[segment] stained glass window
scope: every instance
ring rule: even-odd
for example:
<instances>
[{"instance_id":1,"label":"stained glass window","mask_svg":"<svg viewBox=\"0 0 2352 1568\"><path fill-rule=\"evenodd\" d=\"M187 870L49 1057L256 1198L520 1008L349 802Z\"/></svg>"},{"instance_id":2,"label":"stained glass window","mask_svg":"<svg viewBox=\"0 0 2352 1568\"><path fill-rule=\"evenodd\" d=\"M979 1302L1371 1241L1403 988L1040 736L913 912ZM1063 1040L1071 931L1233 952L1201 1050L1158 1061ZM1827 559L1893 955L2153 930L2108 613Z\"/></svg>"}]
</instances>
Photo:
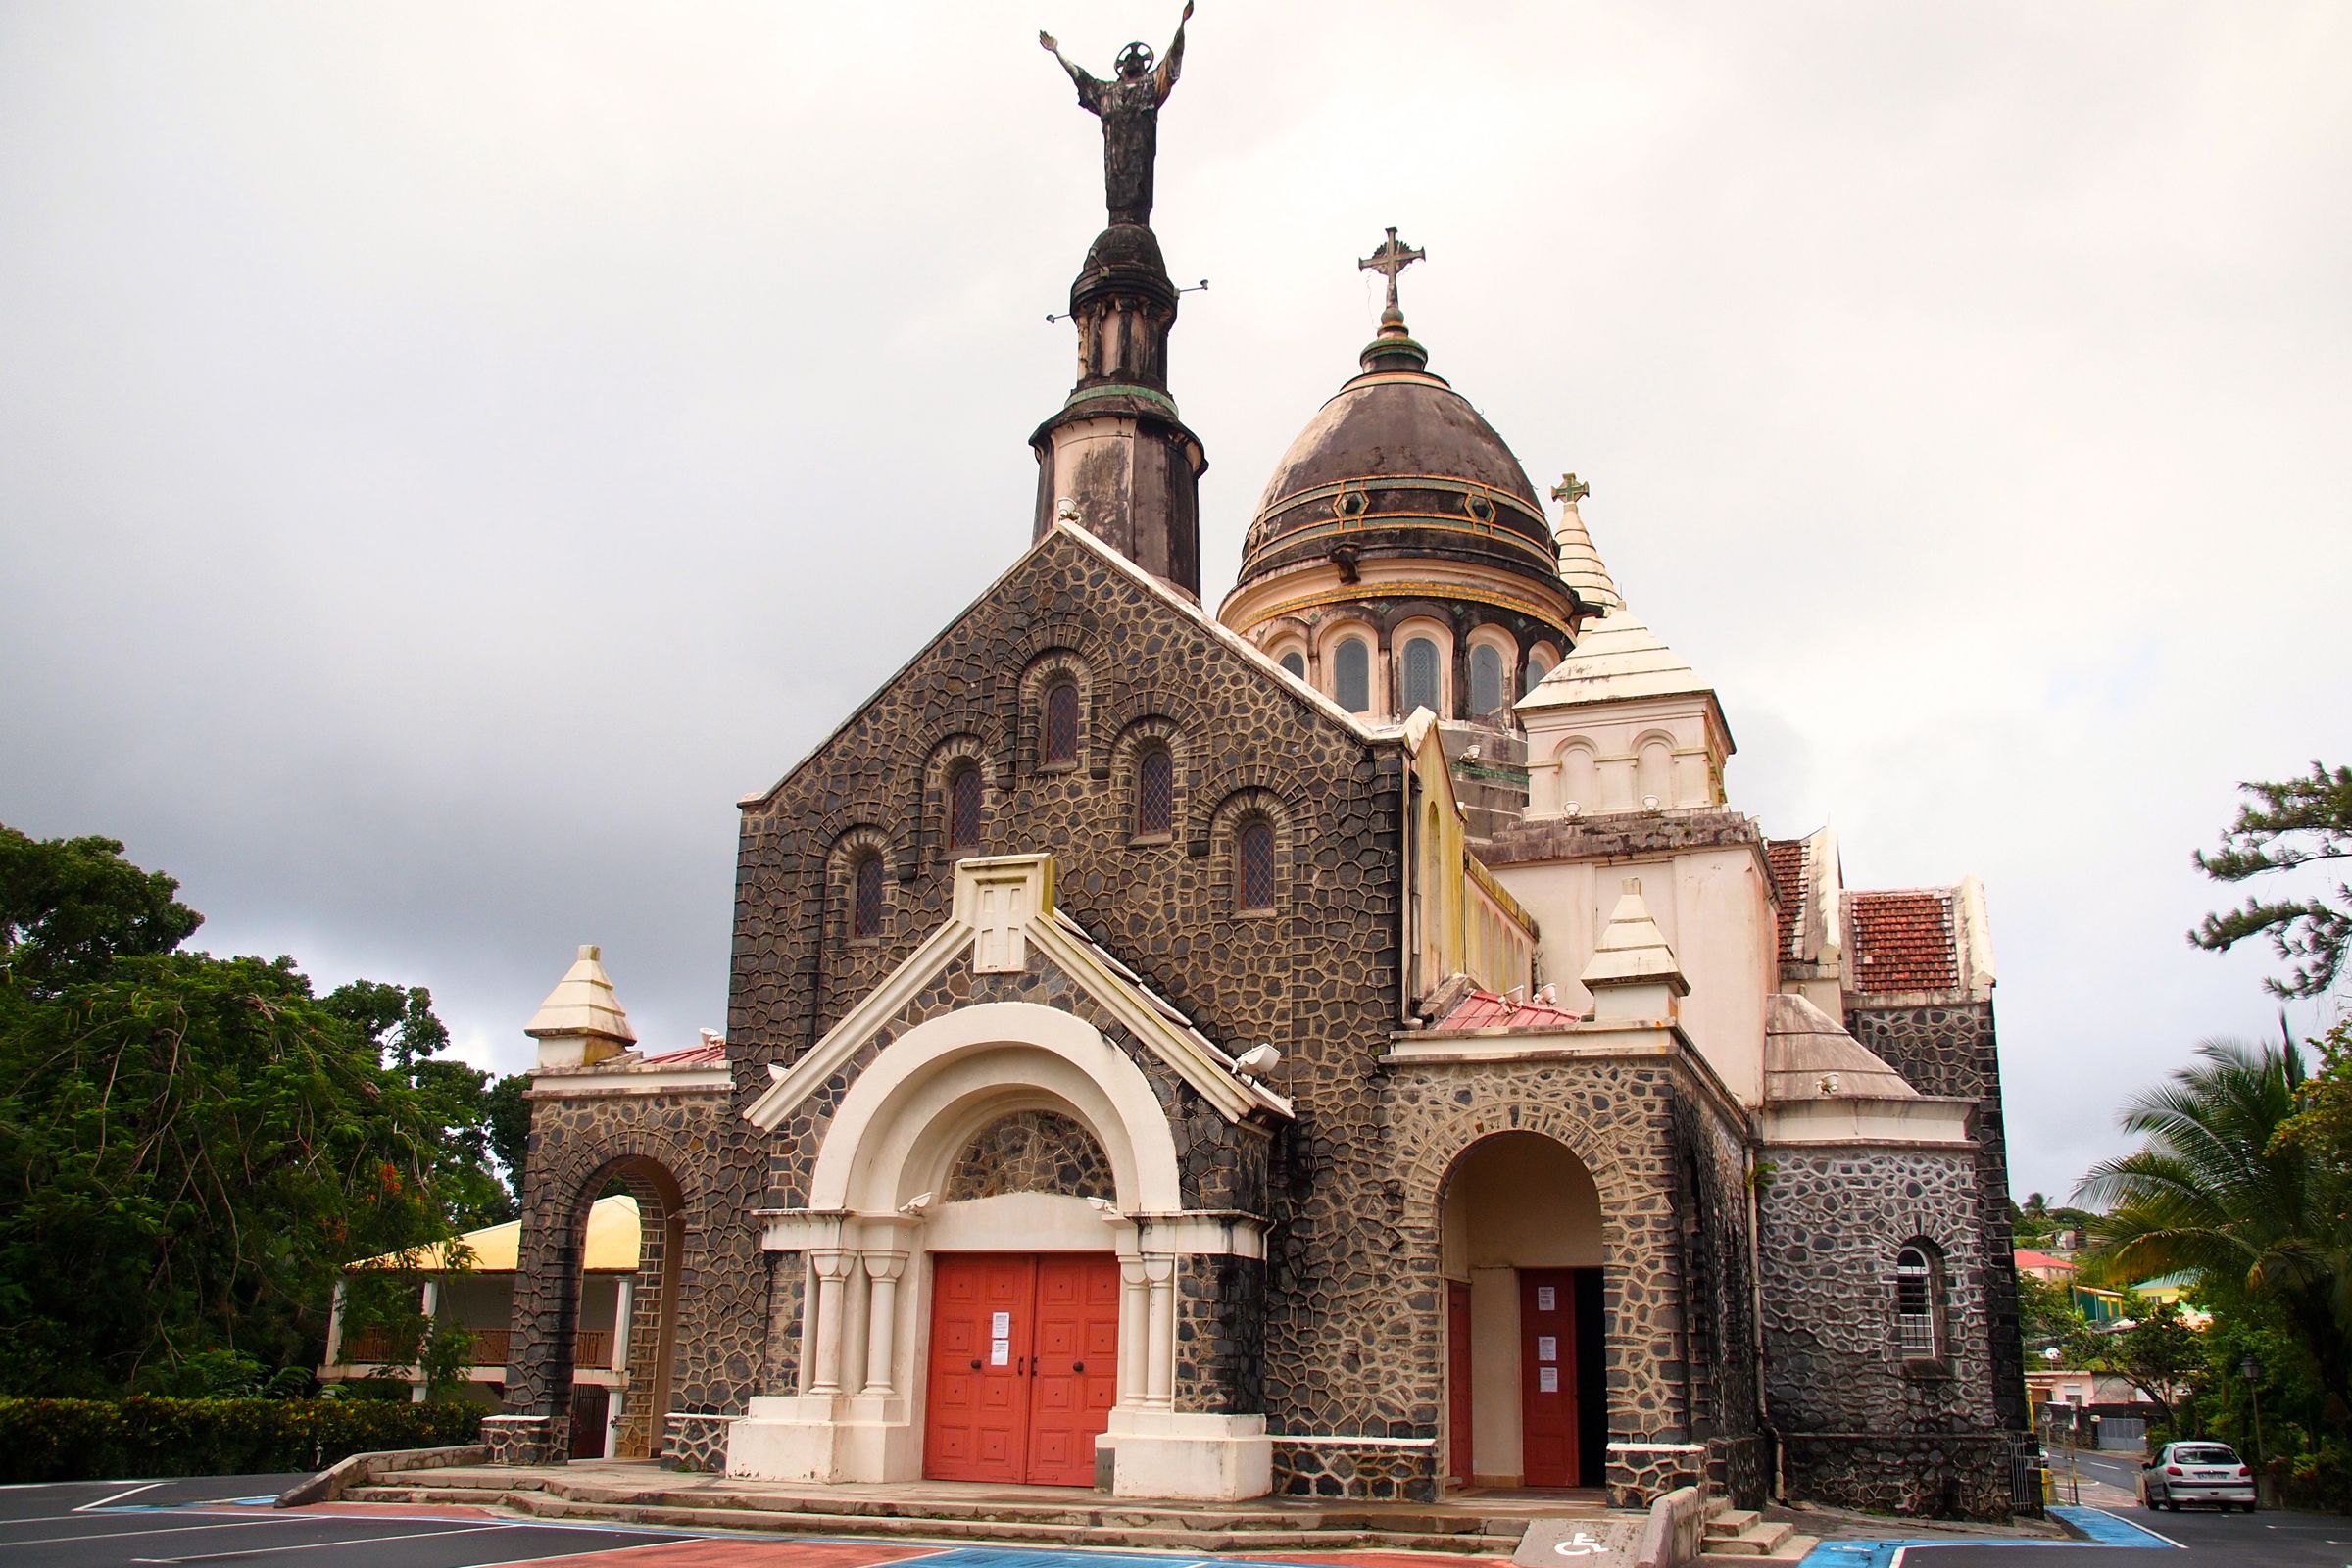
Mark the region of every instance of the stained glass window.
<instances>
[{"instance_id":1,"label":"stained glass window","mask_svg":"<svg viewBox=\"0 0 2352 1568\"><path fill-rule=\"evenodd\" d=\"M1243 825L1238 842L1238 905L1244 911L1271 911L1275 901L1275 860L1274 836L1271 825L1262 820L1252 820Z\"/></svg>"},{"instance_id":2,"label":"stained glass window","mask_svg":"<svg viewBox=\"0 0 2352 1568\"><path fill-rule=\"evenodd\" d=\"M1549 672L1552 666L1542 655L1529 658L1521 684L1521 695L1524 696L1533 691Z\"/></svg>"},{"instance_id":3,"label":"stained glass window","mask_svg":"<svg viewBox=\"0 0 2352 1568\"><path fill-rule=\"evenodd\" d=\"M1155 744L1147 747L1139 756L1136 779L1135 833L1140 836L1169 834L1172 829L1173 800L1173 769L1171 754L1165 746Z\"/></svg>"},{"instance_id":4,"label":"stained glass window","mask_svg":"<svg viewBox=\"0 0 2352 1568\"><path fill-rule=\"evenodd\" d=\"M1075 763L1078 755L1079 696L1075 685L1067 681L1058 681L1048 688L1046 695L1045 761L1051 764Z\"/></svg>"},{"instance_id":5,"label":"stained glass window","mask_svg":"<svg viewBox=\"0 0 2352 1568\"><path fill-rule=\"evenodd\" d=\"M1304 679L1306 674L1306 662L1303 654L1294 651L1282 656L1280 662L1282 667L1296 677Z\"/></svg>"},{"instance_id":6,"label":"stained glass window","mask_svg":"<svg viewBox=\"0 0 2352 1568\"><path fill-rule=\"evenodd\" d=\"M951 849L961 850L975 847L980 843L983 800L983 780L977 764L959 765L952 774L949 787L948 841Z\"/></svg>"},{"instance_id":7,"label":"stained glass window","mask_svg":"<svg viewBox=\"0 0 2352 1568\"><path fill-rule=\"evenodd\" d=\"M1471 699L1473 712L1481 718L1495 713L1504 707L1504 672L1502 656L1494 646L1481 644L1472 648L1470 665Z\"/></svg>"},{"instance_id":8,"label":"stained glass window","mask_svg":"<svg viewBox=\"0 0 2352 1568\"><path fill-rule=\"evenodd\" d=\"M1418 708L1427 708L1434 713L1442 714L1444 710L1441 702L1441 658L1438 643L1426 637L1416 637L1406 642L1401 661L1401 691L1398 711L1400 715L1408 714Z\"/></svg>"},{"instance_id":9,"label":"stained glass window","mask_svg":"<svg viewBox=\"0 0 2352 1568\"><path fill-rule=\"evenodd\" d=\"M1361 639L1350 638L1338 643L1332 658L1334 685L1333 695L1341 707L1351 712L1360 713L1370 709L1369 678L1369 648Z\"/></svg>"},{"instance_id":10,"label":"stained glass window","mask_svg":"<svg viewBox=\"0 0 2352 1568\"><path fill-rule=\"evenodd\" d=\"M854 938L879 937L881 931L884 892L884 869L881 856L869 853L858 859L855 867L851 932Z\"/></svg>"}]
</instances>

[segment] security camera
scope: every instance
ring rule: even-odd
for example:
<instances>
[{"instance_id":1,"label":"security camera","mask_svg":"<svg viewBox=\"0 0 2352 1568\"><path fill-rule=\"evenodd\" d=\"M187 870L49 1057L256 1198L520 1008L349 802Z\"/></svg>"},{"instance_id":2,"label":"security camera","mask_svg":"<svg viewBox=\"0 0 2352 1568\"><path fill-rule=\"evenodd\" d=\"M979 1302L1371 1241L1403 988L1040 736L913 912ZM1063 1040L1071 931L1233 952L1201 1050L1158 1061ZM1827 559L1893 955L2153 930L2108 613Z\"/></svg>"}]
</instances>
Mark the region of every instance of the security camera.
<instances>
[{"instance_id":1,"label":"security camera","mask_svg":"<svg viewBox=\"0 0 2352 1568\"><path fill-rule=\"evenodd\" d=\"M1259 1077L1269 1074L1282 1060L1281 1052L1269 1042L1263 1042L1242 1054L1236 1060L1238 1070Z\"/></svg>"}]
</instances>

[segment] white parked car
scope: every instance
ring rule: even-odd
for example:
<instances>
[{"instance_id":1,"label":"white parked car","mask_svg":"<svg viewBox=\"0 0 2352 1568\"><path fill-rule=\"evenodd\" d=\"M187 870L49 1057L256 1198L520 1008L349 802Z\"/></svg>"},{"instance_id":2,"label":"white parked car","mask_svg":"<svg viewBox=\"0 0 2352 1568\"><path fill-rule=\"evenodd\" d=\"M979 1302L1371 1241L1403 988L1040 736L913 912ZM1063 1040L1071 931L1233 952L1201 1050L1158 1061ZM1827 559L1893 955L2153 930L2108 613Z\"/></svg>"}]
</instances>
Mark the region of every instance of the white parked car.
<instances>
[{"instance_id":1,"label":"white parked car","mask_svg":"<svg viewBox=\"0 0 2352 1568\"><path fill-rule=\"evenodd\" d=\"M2249 1469L2230 1446L2214 1442L2191 1441L2169 1444L2143 1466L2139 1482L2139 1500L2144 1508L2164 1507L2177 1512L2183 1502L2213 1503L2225 1511L2234 1505L2252 1513L2256 1507L2255 1482Z\"/></svg>"}]
</instances>

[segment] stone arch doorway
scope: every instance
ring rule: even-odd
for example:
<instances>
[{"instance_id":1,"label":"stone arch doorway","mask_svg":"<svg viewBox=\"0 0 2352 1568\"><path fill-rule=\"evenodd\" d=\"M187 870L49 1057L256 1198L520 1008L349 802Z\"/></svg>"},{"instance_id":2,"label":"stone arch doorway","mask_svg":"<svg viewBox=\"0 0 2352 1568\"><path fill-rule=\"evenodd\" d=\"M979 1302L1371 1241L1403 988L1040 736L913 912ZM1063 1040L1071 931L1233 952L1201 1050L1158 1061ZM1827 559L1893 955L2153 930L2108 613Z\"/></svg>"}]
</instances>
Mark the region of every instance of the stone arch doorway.
<instances>
[{"instance_id":1,"label":"stone arch doorway","mask_svg":"<svg viewBox=\"0 0 2352 1568\"><path fill-rule=\"evenodd\" d=\"M1458 1155L1446 1174L1440 1205L1441 1272L1446 1283L1446 1478L1454 1485L1495 1487L1597 1487L1604 1479L1608 1428L1604 1239L1599 1194L1591 1171L1568 1147L1540 1132L1504 1131L1482 1138Z\"/></svg>"},{"instance_id":2,"label":"stone arch doorway","mask_svg":"<svg viewBox=\"0 0 2352 1568\"><path fill-rule=\"evenodd\" d=\"M676 1176L660 1160L635 1152L609 1159L574 1188L561 1265L568 1287L562 1293L550 1356L554 1458L653 1458L662 1456L675 1370L680 1265L685 1244L684 1195ZM634 1257L626 1256L627 1210L634 1204Z\"/></svg>"}]
</instances>

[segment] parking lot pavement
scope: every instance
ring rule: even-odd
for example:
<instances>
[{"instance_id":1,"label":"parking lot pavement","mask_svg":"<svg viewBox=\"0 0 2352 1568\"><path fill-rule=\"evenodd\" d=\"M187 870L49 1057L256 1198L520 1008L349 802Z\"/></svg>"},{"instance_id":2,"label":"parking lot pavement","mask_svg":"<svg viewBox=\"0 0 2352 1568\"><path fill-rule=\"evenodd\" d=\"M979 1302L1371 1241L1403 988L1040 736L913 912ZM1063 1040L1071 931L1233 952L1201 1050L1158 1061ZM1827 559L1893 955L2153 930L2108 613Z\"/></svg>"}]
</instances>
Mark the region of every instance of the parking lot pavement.
<instances>
[{"instance_id":1,"label":"parking lot pavement","mask_svg":"<svg viewBox=\"0 0 2352 1568\"><path fill-rule=\"evenodd\" d=\"M2156 1551L2149 1568L2345 1568L2352 1563L2352 1518L2268 1510L2253 1516L2195 1507L2179 1513L2146 1513L2136 1508L2053 1510L2093 1541L2044 1544L2014 1542L1826 1542L1806 1558L1805 1568L2092 1568L2117 1548Z\"/></svg>"}]
</instances>

